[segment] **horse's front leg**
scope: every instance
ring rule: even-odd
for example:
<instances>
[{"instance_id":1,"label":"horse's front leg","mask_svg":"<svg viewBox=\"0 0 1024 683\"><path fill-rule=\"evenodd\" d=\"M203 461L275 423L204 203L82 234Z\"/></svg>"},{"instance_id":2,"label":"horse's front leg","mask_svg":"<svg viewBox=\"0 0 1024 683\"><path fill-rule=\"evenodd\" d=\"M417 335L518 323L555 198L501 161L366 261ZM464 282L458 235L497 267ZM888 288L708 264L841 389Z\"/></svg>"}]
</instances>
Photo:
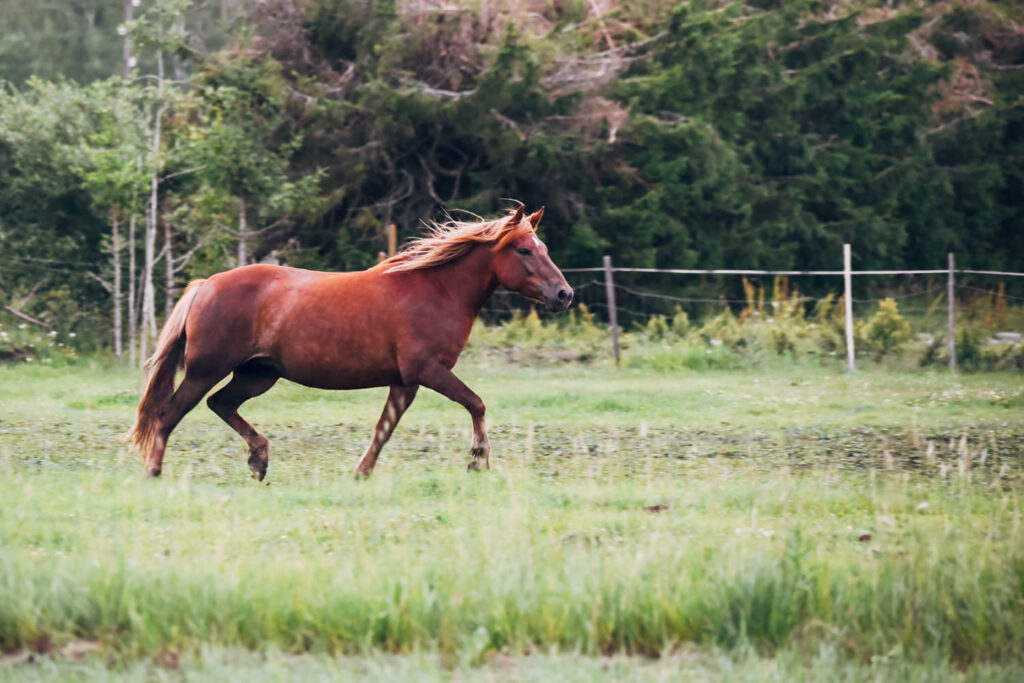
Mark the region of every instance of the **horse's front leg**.
<instances>
[{"instance_id":1,"label":"horse's front leg","mask_svg":"<svg viewBox=\"0 0 1024 683\"><path fill-rule=\"evenodd\" d=\"M448 369L438 362L431 362L418 375L417 382L441 394L465 407L471 416L473 427L473 441L471 447L472 460L468 466L469 470L489 469L489 445L484 424L485 406L482 399Z\"/></svg>"}]
</instances>

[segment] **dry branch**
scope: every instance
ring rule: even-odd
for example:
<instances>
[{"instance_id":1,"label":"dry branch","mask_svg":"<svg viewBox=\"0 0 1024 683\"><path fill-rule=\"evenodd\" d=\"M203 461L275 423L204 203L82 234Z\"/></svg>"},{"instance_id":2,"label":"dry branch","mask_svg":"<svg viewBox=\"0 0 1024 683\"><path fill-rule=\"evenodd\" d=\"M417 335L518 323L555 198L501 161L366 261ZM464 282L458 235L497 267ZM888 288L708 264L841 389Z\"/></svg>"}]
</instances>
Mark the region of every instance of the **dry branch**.
<instances>
[{"instance_id":1,"label":"dry branch","mask_svg":"<svg viewBox=\"0 0 1024 683\"><path fill-rule=\"evenodd\" d=\"M7 305L4 305L4 310L17 318L45 329L50 329L50 325L39 320Z\"/></svg>"}]
</instances>

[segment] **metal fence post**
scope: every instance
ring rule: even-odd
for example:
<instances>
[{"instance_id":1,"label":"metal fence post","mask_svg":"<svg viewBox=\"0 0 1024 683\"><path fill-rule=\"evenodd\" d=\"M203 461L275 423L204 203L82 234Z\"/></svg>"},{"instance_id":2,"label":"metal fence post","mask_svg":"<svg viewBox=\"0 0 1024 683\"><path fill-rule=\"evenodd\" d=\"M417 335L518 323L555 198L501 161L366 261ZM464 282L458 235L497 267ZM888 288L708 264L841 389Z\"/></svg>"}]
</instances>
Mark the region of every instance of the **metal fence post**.
<instances>
[{"instance_id":1,"label":"metal fence post","mask_svg":"<svg viewBox=\"0 0 1024 683\"><path fill-rule=\"evenodd\" d=\"M845 330L847 353L847 359L848 371L853 372L855 368L854 332L852 306L851 249L850 244L846 243L843 248L844 260L844 292L845 314Z\"/></svg>"},{"instance_id":2,"label":"metal fence post","mask_svg":"<svg viewBox=\"0 0 1024 683\"><path fill-rule=\"evenodd\" d=\"M612 260L610 255L604 255L603 260L606 293L613 348L613 353L616 365L620 363L620 351L618 330L617 313L613 276Z\"/></svg>"},{"instance_id":3,"label":"metal fence post","mask_svg":"<svg viewBox=\"0 0 1024 683\"><path fill-rule=\"evenodd\" d=\"M957 368L955 332L955 258L953 253L948 253L948 262L947 299L947 340L949 356L949 368L951 372L956 372Z\"/></svg>"}]
</instances>

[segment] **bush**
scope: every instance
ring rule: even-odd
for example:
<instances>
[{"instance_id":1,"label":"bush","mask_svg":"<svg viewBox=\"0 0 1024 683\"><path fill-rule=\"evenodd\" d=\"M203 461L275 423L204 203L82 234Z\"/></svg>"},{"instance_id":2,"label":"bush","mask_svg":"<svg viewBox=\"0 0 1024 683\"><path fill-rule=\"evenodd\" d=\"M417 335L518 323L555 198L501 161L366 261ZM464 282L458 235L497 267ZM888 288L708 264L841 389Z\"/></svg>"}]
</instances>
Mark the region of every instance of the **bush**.
<instances>
[{"instance_id":1,"label":"bush","mask_svg":"<svg viewBox=\"0 0 1024 683\"><path fill-rule=\"evenodd\" d=\"M471 357L486 354L496 355L513 362L529 364L551 361L577 361L588 362L608 355L610 344L606 327L597 323L593 316L583 303L566 315L547 321L542 320L534 308L525 316L517 311L511 319L498 325L487 326L479 319L475 322L466 351Z\"/></svg>"},{"instance_id":2,"label":"bush","mask_svg":"<svg viewBox=\"0 0 1024 683\"><path fill-rule=\"evenodd\" d=\"M885 354L897 349L909 340L911 335L911 328L909 323L900 315L897 302L891 298L886 298L879 302L878 310L868 322L863 330L863 338L869 348L879 355Z\"/></svg>"}]
</instances>

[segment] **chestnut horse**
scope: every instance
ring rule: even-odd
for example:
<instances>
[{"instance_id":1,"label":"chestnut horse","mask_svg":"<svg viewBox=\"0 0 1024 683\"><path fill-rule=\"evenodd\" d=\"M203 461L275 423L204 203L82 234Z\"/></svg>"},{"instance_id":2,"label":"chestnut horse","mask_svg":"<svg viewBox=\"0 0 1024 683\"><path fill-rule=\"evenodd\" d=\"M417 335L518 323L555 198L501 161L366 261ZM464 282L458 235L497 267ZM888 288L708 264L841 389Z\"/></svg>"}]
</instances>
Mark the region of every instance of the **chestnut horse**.
<instances>
[{"instance_id":1,"label":"chestnut horse","mask_svg":"<svg viewBox=\"0 0 1024 683\"><path fill-rule=\"evenodd\" d=\"M305 386L335 390L390 386L389 396L371 441L356 467L357 476L369 476L382 448L422 384L464 406L472 417L473 435L470 469L488 468L489 445L484 426L485 403L452 372L480 310L499 284L557 312L568 308L573 292L535 232L544 209L524 218L522 206L513 214L490 221L436 223L429 234L393 257L363 272L330 273L261 264L242 267L191 283L167 320L148 365L150 372L134 425L126 437L143 453L149 475L159 476L168 437L183 417L221 380L233 372L232 380L208 399L208 406L246 440L250 454L248 462L257 479L263 480L268 466L268 441L237 413L241 403L266 392L282 377ZM175 371L183 365L185 376L175 390Z\"/></svg>"}]
</instances>

